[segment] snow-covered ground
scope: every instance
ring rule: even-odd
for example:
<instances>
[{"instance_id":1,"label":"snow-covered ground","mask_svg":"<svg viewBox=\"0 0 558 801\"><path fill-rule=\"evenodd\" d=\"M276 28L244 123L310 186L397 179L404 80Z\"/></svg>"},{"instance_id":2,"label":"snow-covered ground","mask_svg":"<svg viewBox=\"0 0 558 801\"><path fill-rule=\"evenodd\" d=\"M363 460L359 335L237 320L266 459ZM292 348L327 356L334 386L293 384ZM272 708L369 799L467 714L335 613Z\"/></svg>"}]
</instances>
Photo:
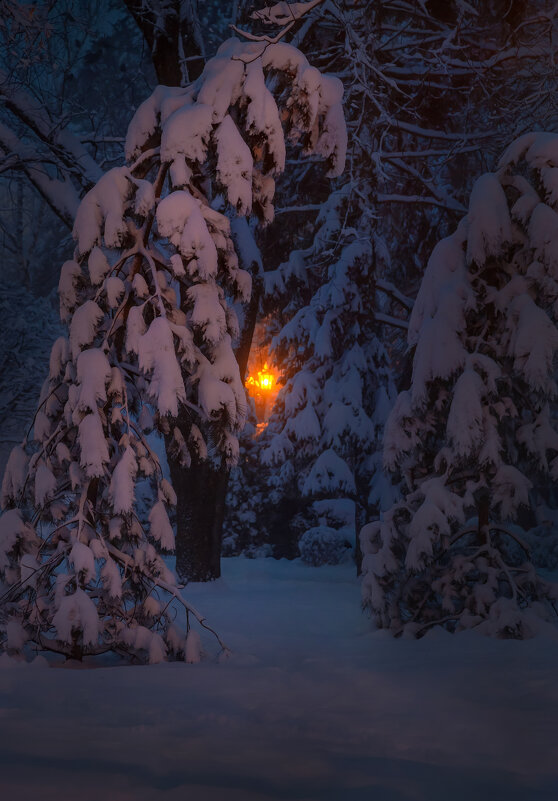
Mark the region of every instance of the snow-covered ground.
<instances>
[{"instance_id":1,"label":"snow-covered ground","mask_svg":"<svg viewBox=\"0 0 558 801\"><path fill-rule=\"evenodd\" d=\"M409 799L443 801L554 801L558 795L558 640L549 634L526 642L488 640L472 633L453 636L437 632L419 641L395 640L381 632L373 632L360 609L359 587L350 564L312 569L297 561L226 559L223 579L210 585L190 585L186 597L201 609L231 647L232 657L219 661L211 638L204 638L208 658L196 665L168 664L145 667L105 667L91 670L50 669L40 664L22 665L0 658L0 792L1 799L49 801L143 801L147 799L188 799L192 801L403 801Z\"/></svg>"}]
</instances>

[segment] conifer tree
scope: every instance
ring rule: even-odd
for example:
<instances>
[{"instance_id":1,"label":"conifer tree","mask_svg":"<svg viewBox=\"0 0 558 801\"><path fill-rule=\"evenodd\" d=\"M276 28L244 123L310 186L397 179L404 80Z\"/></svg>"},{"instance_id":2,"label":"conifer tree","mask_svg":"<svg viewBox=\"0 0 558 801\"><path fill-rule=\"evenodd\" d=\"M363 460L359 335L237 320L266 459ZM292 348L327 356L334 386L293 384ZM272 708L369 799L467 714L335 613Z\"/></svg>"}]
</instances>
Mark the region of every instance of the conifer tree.
<instances>
[{"instance_id":1,"label":"conifer tree","mask_svg":"<svg viewBox=\"0 0 558 801\"><path fill-rule=\"evenodd\" d=\"M273 297L284 306L277 332L269 344L285 378L266 432L262 439L263 461L273 467L269 480L275 502L280 505L284 497L299 498L297 526L302 536L298 544L303 558L314 564L341 559L349 545L355 546L353 530L367 519L367 514L387 491L376 453L391 397L395 397L386 352L376 334L376 322L367 298L374 294L374 266L379 260L374 239L345 223L350 205L350 190L347 186L332 194L319 213L317 234L309 248L292 252L289 260L265 276L268 303Z\"/></svg>"},{"instance_id":2,"label":"conifer tree","mask_svg":"<svg viewBox=\"0 0 558 801\"><path fill-rule=\"evenodd\" d=\"M266 275L265 308L269 315L269 344L284 385L262 442L269 467L270 499L286 546L281 555L296 555L296 540L311 560L343 554L347 532L324 513L328 499L355 499L357 528L395 500L397 489L383 473L379 449L396 382L407 380L408 360L402 357L404 331L422 266L435 241L447 233L463 213L472 178L496 157L503 130L523 126L525 115L517 116L518 98L543 92L545 67L532 46L513 51L514 27L526 28L541 53L551 22L537 14L541 4L522 4L517 14L498 4L448 2L359 3L327 4L317 22L296 34L319 62L342 77L346 87L346 112L350 134L347 169L325 201L316 205L317 177L305 163L298 166L297 195L281 199L282 221L302 243L290 254L280 253L283 263ZM262 243L267 265L277 255L276 237L270 236L273 253ZM548 108L527 106L538 121ZM522 81L517 81L517 60L522 61ZM329 188L320 186L322 199Z\"/></svg>"},{"instance_id":3,"label":"conifer tree","mask_svg":"<svg viewBox=\"0 0 558 801\"><path fill-rule=\"evenodd\" d=\"M142 660L156 661L168 657L196 658L197 634L176 631L169 602L180 603L203 624L203 620L183 599L159 551L173 551L174 539L169 513L177 499L147 436L156 427L183 468L208 460L225 469L237 459L237 435L245 418L245 394L233 348L239 329L234 304L250 299L251 275L240 267L227 214L257 214L263 221L273 218L274 175L284 169L285 145L281 116L289 137L327 160L333 175L343 169L346 138L341 104L343 88L339 80L318 73L297 49L283 43L244 44L233 38L223 45L195 83L183 88L160 86L138 109L128 129L125 166L109 170L85 196L75 217L75 257L62 266L59 288L61 316L70 332L55 342L50 359L50 371L33 424L33 435L11 454L3 482L0 527L1 627L6 648L21 652L27 644L77 657L112 650ZM154 493L144 520L136 501L137 481L148 481ZM270 73L275 76L277 102L265 82Z\"/></svg>"},{"instance_id":4,"label":"conifer tree","mask_svg":"<svg viewBox=\"0 0 558 801\"><path fill-rule=\"evenodd\" d=\"M556 588L535 573L521 527L535 521L540 487L558 477L558 432L555 420L558 288L558 137L554 134L526 134L507 148L496 172L480 176L472 190L468 213L451 236L441 241L431 255L409 323L409 345L414 351L412 380L409 389L400 393L388 421L384 441L384 467L403 478L403 498L361 531L364 560L364 600L380 626L420 636L437 624L453 632L472 627L502 637L528 637L537 629L536 617L555 618Z\"/></svg>"},{"instance_id":5,"label":"conifer tree","mask_svg":"<svg viewBox=\"0 0 558 801\"><path fill-rule=\"evenodd\" d=\"M395 395L393 371L389 356L394 339L399 338L412 302L391 283L395 280L404 291L412 284L413 264L402 274L407 255L419 243L398 236L395 230L401 215L392 208L401 203L405 216L412 212L411 235L440 223L439 207L449 214L462 206L447 190L447 177L437 170L431 147L422 145L421 137L437 137L422 101L422 88L405 88L399 65L401 48L421 72L428 57L422 44L451 27L409 4L375 7L350 2L341 6L327 5L320 20L304 32L305 45L346 80L350 141L347 170L321 205L313 197L316 175L300 164L296 198L283 199L282 225L290 223L304 246L292 250L276 270L266 273L264 309L269 313L269 345L284 384L262 441L263 457L269 466L270 497L286 543L276 545L282 555L297 555L297 539L306 558L313 562L340 558L358 530L374 510L393 499L393 490L382 472L378 449L387 412ZM472 11L462 13L452 59L462 56L468 44ZM440 146L450 162L460 138L459 119L451 120L453 143ZM448 113L455 96L449 64L445 91ZM426 154L407 165L403 151ZM399 98L405 91L409 105L403 112ZM330 188L321 185L322 199Z\"/></svg>"}]
</instances>

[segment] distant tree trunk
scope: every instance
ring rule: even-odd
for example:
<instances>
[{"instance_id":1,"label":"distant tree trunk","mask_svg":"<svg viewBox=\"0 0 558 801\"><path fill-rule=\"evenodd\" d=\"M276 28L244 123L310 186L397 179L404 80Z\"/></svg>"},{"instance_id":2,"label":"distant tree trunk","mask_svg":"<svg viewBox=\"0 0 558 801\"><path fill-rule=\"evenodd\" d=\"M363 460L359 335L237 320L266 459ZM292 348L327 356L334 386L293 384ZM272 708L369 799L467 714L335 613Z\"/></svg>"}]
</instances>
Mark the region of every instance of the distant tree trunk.
<instances>
[{"instance_id":1,"label":"distant tree trunk","mask_svg":"<svg viewBox=\"0 0 558 801\"><path fill-rule=\"evenodd\" d=\"M159 0L152 0L151 4L142 0L125 0L126 5L143 35L150 49L153 63L159 83L168 86L179 86L195 80L202 72L205 61L204 45L198 15L198 0L178 0L163 3Z\"/></svg>"},{"instance_id":2,"label":"distant tree trunk","mask_svg":"<svg viewBox=\"0 0 558 801\"><path fill-rule=\"evenodd\" d=\"M362 572L362 567L363 555L360 540L360 533L364 520L364 509L356 498L355 501L355 511L354 515L355 525L355 551L354 555L356 566L356 570L357 576L360 576Z\"/></svg>"}]
</instances>

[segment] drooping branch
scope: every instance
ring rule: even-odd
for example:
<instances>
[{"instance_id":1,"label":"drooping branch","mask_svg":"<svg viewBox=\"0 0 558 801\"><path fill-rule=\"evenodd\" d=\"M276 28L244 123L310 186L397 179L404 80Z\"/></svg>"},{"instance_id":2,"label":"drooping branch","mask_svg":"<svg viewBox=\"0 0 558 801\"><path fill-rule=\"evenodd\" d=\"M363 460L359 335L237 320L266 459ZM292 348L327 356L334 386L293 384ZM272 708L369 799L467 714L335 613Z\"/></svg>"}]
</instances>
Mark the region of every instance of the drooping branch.
<instances>
[{"instance_id":1,"label":"drooping branch","mask_svg":"<svg viewBox=\"0 0 558 801\"><path fill-rule=\"evenodd\" d=\"M61 127L59 122L53 122L45 107L39 105L31 95L11 80L4 71L0 71L0 98L8 110L15 116L46 145L55 164L74 177L79 183L84 192L90 189L102 175L102 170L88 152L79 138L66 129Z\"/></svg>"},{"instance_id":2,"label":"drooping branch","mask_svg":"<svg viewBox=\"0 0 558 801\"><path fill-rule=\"evenodd\" d=\"M0 122L0 151L7 157L12 157L12 169L21 169L33 185L61 220L71 229L79 203L79 194L66 174L62 179L52 177L48 172L45 165L45 157L39 153L31 146L24 142L4 124Z\"/></svg>"}]
</instances>

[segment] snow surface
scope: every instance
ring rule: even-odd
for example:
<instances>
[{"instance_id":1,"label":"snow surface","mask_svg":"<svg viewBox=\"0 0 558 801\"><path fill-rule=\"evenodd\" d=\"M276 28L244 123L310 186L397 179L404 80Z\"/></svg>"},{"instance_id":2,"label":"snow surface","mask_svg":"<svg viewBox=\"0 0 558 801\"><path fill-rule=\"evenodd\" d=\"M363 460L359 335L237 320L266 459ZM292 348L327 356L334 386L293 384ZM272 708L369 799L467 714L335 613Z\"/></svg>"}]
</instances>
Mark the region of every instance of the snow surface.
<instances>
[{"instance_id":1,"label":"snow surface","mask_svg":"<svg viewBox=\"0 0 558 801\"><path fill-rule=\"evenodd\" d=\"M233 651L229 660L216 660L216 646L207 632L201 637L206 658L199 664L161 664L144 667L104 667L94 670L48 669L40 661L22 666L5 656L0 659L0 784L3 798L49 801L79 797L81 801L139 801L188 798L192 801L448 801L552 801L558 787L558 749L556 736L558 640L546 635L527 641L498 641L469 632L455 636L436 632L420 640L395 640L388 634L373 631L360 609L360 589L351 563L311 569L298 562L234 558L223 560L223 579L210 584L189 584L186 597L205 613Z\"/></svg>"}]
</instances>

